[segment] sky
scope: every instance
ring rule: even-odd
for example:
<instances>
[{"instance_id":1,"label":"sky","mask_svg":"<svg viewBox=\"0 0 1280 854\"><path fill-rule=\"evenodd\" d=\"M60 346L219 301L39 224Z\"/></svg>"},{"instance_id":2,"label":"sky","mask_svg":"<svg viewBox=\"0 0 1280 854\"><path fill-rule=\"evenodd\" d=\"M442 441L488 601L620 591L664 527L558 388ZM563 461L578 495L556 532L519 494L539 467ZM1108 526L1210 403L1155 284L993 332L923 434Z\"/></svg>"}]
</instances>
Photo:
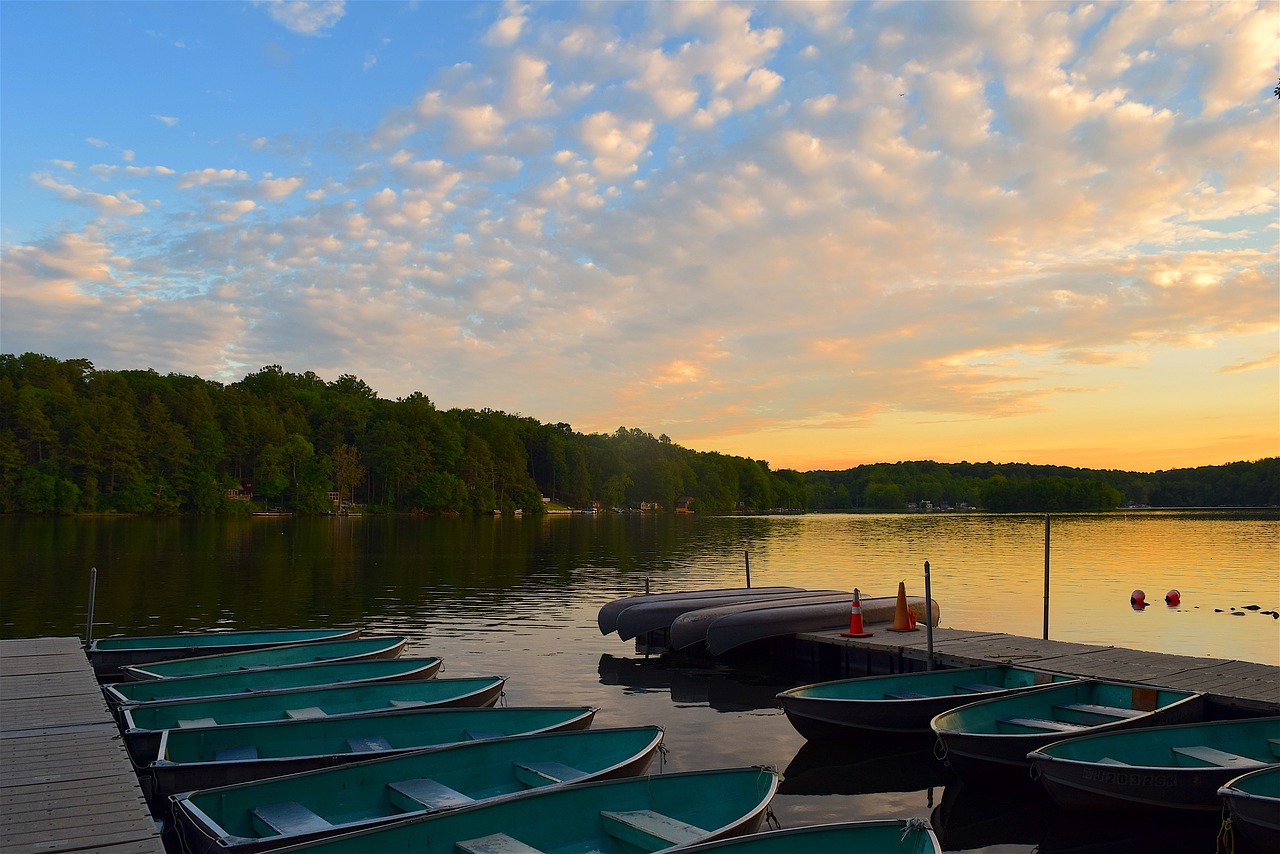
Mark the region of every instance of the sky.
<instances>
[{"instance_id":1,"label":"sky","mask_svg":"<svg viewBox=\"0 0 1280 854\"><path fill-rule=\"evenodd\" d=\"M231 383L269 364L331 380L352 373L389 400L422 391L440 408L490 408L592 433L635 427L693 449L740 455L803 471L907 460L1022 462L1149 471L1280 455L1280 103L1276 98L1280 3L1255 3L741 3L37 2L0 1L0 352L90 359L100 370L153 369Z\"/></svg>"}]
</instances>

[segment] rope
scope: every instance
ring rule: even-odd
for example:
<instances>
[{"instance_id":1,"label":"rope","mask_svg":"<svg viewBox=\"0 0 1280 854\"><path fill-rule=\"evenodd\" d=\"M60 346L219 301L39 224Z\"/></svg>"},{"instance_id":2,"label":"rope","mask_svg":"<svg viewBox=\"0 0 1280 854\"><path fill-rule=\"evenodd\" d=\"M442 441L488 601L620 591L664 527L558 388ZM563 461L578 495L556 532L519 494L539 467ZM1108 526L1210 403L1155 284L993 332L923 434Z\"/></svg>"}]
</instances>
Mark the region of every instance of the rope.
<instances>
[{"instance_id":1,"label":"rope","mask_svg":"<svg viewBox=\"0 0 1280 854\"><path fill-rule=\"evenodd\" d=\"M1235 842L1234 825L1229 815L1223 820L1215 841L1215 854L1234 854L1235 850Z\"/></svg>"},{"instance_id":2,"label":"rope","mask_svg":"<svg viewBox=\"0 0 1280 854\"><path fill-rule=\"evenodd\" d=\"M912 818L904 820L904 830L900 841L905 841L910 834L924 832L928 830L928 825L926 820L922 818Z\"/></svg>"},{"instance_id":3,"label":"rope","mask_svg":"<svg viewBox=\"0 0 1280 854\"><path fill-rule=\"evenodd\" d=\"M946 763L948 755L947 747L941 738L937 738L933 747L933 754L938 761Z\"/></svg>"},{"instance_id":4,"label":"rope","mask_svg":"<svg viewBox=\"0 0 1280 854\"><path fill-rule=\"evenodd\" d=\"M664 742L660 742L658 746L659 760L659 773L662 773L668 757L669 751Z\"/></svg>"},{"instance_id":5,"label":"rope","mask_svg":"<svg viewBox=\"0 0 1280 854\"><path fill-rule=\"evenodd\" d=\"M777 818L773 811L771 804L766 810L765 818L767 826L776 830L781 830L782 828L781 822Z\"/></svg>"}]
</instances>

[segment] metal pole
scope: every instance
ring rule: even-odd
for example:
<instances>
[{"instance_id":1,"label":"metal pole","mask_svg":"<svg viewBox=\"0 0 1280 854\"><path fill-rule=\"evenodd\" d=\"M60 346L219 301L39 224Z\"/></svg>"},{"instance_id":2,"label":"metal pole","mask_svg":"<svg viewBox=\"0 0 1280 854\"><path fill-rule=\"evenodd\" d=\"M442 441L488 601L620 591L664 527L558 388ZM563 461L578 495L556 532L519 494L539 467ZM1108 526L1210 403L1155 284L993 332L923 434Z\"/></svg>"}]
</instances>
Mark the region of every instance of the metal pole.
<instances>
[{"instance_id":1,"label":"metal pole","mask_svg":"<svg viewBox=\"0 0 1280 854\"><path fill-rule=\"evenodd\" d=\"M1044 589L1043 598L1044 602L1043 625L1043 639L1049 639L1050 580L1050 515L1045 513L1044 550Z\"/></svg>"},{"instance_id":2,"label":"metal pole","mask_svg":"<svg viewBox=\"0 0 1280 854\"><path fill-rule=\"evenodd\" d=\"M934 649L932 615L932 604L930 570L930 562L926 560L924 564L925 614L927 641L927 671L932 671L934 667Z\"/></svg>"},{"instance_id":3,"label":"metal pole","mask_svg":"<svg viewBox=\"0 0 1280 854\"><path fill-rule=\"evenodd\" d=\"M645 594L650 594L650 577L646 575L645 582Z\"/></svg>"},{"instance_id":4,"label":"metal pole","mask_svg":"<svg viewBox=\"0 0 1280 854\"><path fill-rule=\"evenodd\" d=\"M92 567L90 575L90 585L88 607L86 635L86 649L92 645L93 637L94 611L94 606L96 594L96 578L97 572L96 567Z\"/></svg>"},{"instance_id":5,"label":"metal pole","mask_svg":"<svg viewBox=\"0 0 1280 854\"><path fill-rule=\"evenodd\" d=\"M746 586L749 590L751 586L750 569L749 552L744 551L745 568L746 578Z\"/></svg>"}]
</instances>

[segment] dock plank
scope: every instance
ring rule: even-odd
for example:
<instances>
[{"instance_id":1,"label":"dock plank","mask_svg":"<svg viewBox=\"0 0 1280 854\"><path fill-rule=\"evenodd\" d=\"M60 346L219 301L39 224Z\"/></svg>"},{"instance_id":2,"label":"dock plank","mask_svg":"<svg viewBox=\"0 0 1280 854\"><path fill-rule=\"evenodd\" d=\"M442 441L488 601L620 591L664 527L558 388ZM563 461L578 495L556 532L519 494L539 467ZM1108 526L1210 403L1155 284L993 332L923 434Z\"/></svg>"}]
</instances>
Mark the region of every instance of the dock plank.
<instances>
[{"instance_id":1,"label":"dock plank","mask_svg":"<svg viewBox=\"0 0 1280 854\"><path fill-rule=\"evenodd\" d=\"M0 781L0 850L10 854L98 851L107 854L163 854L164 846L149 812L118 730L77 638L45 638L0 641L0 764L6 770Z\"/></svg>"}]
</instances>

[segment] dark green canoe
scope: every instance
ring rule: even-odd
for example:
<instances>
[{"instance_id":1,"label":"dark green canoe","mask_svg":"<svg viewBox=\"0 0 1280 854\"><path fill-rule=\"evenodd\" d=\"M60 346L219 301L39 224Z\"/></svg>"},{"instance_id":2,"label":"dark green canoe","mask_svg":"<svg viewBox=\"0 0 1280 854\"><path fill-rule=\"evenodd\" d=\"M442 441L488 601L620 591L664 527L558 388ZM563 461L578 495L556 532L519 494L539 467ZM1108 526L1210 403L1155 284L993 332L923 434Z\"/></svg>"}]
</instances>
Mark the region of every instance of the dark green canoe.
<instances>
[{"instance_id":1,"label":"dark green canoe","mask_svg":"<svg viewBox=\"0 0 1280 854\"><path fill-rule=\"evenodd\" d=\"M481 707L493 705L501 695L507 676L385 681L371 683L347 684L191 700L137 704L122 707L122 728L127 747L136 764L144 764L157 758L162 732L169 729L327 717L384 713L406 708L447 707Z\"/></svg>"},{"instance_id":2,"label":"dark green canoe","mask_svg":"<svg viewBox=\"0 0 1280 854\"><path fill-rule=\"evenodd\" d=\"M663 730L657 726L544 733L464 743L316 771L177 795L172 800L173 812L187 852L252 852L321 836L379 826L434 811L455 808L531 790L643 774L662 742Z\"/></svg>"},{"instance_id":3,"label":"dark green canoe","mask_svg":"<svg viewBox=\"0 0 1280 854\"><path fill-rule=\"evenodd\" d=\"M218 674L267 667L292 666L322 662L351 661L399 657L407 642L407 637L362 637L354 639L282 646L125 666L121 670L128 678L142 680Z\"/></svg>"}]
</instances>

